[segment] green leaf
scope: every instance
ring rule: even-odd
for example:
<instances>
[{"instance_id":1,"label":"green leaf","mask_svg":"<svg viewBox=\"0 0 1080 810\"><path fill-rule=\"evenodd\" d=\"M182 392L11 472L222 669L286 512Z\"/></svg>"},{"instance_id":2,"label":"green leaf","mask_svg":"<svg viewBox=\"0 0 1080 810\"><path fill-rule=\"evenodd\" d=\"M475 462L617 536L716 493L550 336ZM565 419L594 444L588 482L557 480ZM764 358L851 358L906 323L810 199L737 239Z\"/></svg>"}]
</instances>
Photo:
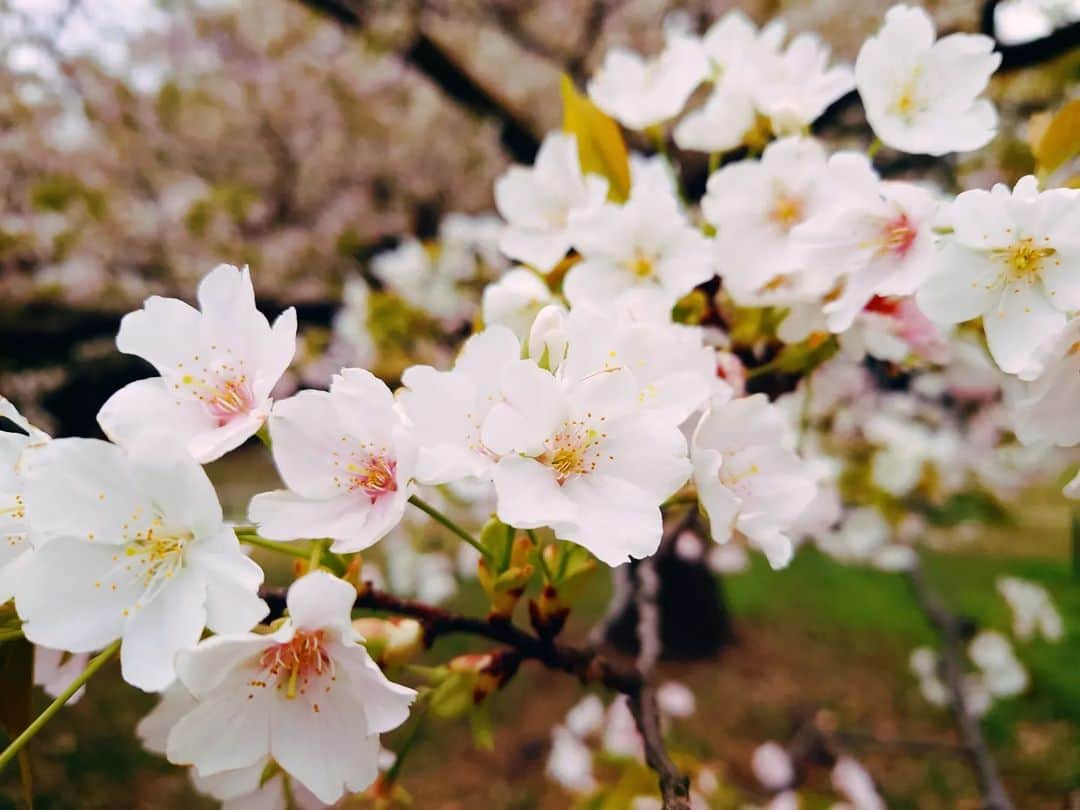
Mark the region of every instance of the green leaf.
<instances>
[{"instance_id":1,"label":"green leaf","mask_svg":"<svg viewBox=\"0 0 1080 810\"><path fill-rule=\"evenodd\" d=\"M515 533L515 529L503 523L493 515L481 530L478 540L481 546L489 551L495 574L501 574L508 570Z\"/></svg>"},{"instance_id":2,"label":"green leaf","mask_svg":"<svg viewBox=\"0 0 1080 810\"><path fill-rule=\"evenodd\" d=\"M973 522L985 525L1008 525L1012 522L1009 512L989 493L975 490L953 494L942 506L933 506L928 511L928 518L933 525L949 527L968 522Z\"/></svg>"},{"instance_id":3,"label":"green leaf","mask_svg":"<svg viewBox=\"0 0 1080 810\"><path fill-rule=\"evenodd\" d=\"M609 182L608 198L616 202L623 202L630 194L630 172L628 152L618 124L593 104L588 98L577 91L571 78L563 74L560 87L564 110L563 131L575 135L578 143L579 159L583 172L603 175Z\"/></svg>"},{"instance_id":4,"label":"green leaf","mask_svg":"<svg viewBox=\"0 0 1080 810\"><path fill-rule=\"evenodd\" d=\"M491 700L483 700L478 704L474 704L470 713L470 727L474 744L479 750L494 751L494 743L493 722L491 712Z\"/></svg>"},{"instance_id":5,"label":"green leaf","mask_svg":"<svg viewBox=\"0 0 1080 810\"><path fill-rule=\"evenodd\" d=\"M474 704L473 697L473 689L475 677L469 673L461 672L450 672L444 680L433 689L430 700L430 710L435 716L445 719L452 719L463 716Z\"/></svg>"}]
</instances>

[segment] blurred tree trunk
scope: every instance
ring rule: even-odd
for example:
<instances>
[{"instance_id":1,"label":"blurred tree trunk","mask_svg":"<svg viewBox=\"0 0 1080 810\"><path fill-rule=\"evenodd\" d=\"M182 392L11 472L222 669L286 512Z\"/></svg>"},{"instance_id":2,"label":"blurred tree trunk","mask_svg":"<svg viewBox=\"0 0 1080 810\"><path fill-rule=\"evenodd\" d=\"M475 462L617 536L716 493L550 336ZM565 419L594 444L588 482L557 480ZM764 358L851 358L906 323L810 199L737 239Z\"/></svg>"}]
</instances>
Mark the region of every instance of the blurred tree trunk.
<instances>
[{"instance_id":1,"label":"blurred tree trunk","mask_svg":"<svg viewBox=\"0 0 1080 810\"><path fill-rule=\"evenodd\" d=\"M660 585L657 603L660 610L660 631L663 660L692 660L712 657L734 640L729 611L724 598L721 579L711 572L702 560L688 561L669 551L657 556L655 563ZM606 626L605 639L620 651L635 655L639 652L637 604L631 596L615 607L616 611ZM633 592L639 561L633 562L616 570L615 575L624 579L623 585Z\"/></svg>"}]
</instances>

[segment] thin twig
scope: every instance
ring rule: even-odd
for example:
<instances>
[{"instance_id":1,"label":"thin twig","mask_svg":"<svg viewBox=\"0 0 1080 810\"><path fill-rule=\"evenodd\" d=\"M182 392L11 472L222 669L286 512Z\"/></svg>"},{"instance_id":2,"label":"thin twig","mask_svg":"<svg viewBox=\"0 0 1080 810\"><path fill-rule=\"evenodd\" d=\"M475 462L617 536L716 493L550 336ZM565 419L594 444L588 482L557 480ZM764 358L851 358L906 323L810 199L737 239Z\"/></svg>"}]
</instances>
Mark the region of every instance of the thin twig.
<instances>
[{"instance_id":1,"label":"thin twig","mask_svg":"<svg viewBox=\"0 0 1080 810\"><path fill-rule=\"evenodd\" d=\"M949 704L963 742L968 750L968 757L976 773L986 810L1013 810L1013 804L1003 784L998 769L983 735L979 721L969 710L963 688L964 668L961 650L964 639L962 620L950 611L929 583L919 562L907 574L918 603L941 640L941 673L949 694Z\"/></svg>"}]
</instances>

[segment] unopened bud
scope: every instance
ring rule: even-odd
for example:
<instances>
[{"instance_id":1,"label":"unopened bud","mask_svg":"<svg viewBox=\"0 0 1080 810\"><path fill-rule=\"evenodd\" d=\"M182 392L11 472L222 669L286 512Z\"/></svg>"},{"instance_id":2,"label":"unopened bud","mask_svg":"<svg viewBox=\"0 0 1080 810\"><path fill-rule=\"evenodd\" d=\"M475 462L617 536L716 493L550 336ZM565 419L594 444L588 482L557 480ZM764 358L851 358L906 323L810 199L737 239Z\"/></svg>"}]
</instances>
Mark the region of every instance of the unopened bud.
<instances>
[{"instance_id":1,"label":"unopened bud","mask_svg":"<svg viewBox=\"0 0 1080 810\"><path fill-rule=\"evenodd\" d=\"M353 621L353 627L364 639L365 645L374 660L381 665L390 665L399 664L409 660L424 647L424 636L423 627L419 621L411 618L388 618L363 617Z\"/></svg>"}]
</instances>

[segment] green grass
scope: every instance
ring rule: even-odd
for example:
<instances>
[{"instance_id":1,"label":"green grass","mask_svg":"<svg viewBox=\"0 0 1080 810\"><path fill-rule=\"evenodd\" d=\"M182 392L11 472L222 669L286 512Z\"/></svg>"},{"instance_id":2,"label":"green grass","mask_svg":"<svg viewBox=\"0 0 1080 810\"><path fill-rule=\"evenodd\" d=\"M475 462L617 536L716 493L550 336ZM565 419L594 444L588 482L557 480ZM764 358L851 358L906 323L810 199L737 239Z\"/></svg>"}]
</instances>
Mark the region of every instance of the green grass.
<instances>
[{"instance_id":1,"label":"green grass","mask_svg":"<svg viewBox=\"0 0 1080 810\"><path fill-rule=\"evenodd\" d=\"M994 585L999 576L1012 575L1041 584L1049 591L1064 619L1066 637L1059 643L1014 640L1015 652L1030 672L1032 683L1030 690L1018 699L998 701L986 720L988 731L996 741L1004 742L1017 722L1065 721L1080 726L1080 582L1073 577L1069 562L1034 558L1006 559L969 553L955 554L928 554L924 557L928 579L953 611L974 621L980 629L994 629L1012 637L1010 610ZM838 564L816 550L803 550L786 570L772 572L761 558L756 558L748 573L727 578L724 588L736 618L769 620L798 627L828 629L828 635L840 641L848 637L851 643L897 644L911 648L923 644L937 645L935 634L920 611L903 575Z\"/></svg>"}]
</instances>

